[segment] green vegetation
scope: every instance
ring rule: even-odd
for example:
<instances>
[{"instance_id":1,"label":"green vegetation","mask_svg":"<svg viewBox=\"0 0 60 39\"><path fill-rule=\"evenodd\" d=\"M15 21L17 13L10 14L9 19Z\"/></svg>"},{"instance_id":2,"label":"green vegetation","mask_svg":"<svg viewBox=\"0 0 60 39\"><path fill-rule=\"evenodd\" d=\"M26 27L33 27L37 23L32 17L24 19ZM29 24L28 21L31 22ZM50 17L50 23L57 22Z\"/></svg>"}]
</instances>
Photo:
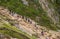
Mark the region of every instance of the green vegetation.
<instances>
[{"instance_id":1,"label":"green vegetation","mask_svg":"<svg viewBox=\"0 0 60 39\"><path fill-rule=\"evenodd\" d=\"M49 3L52 3L55 10L55 12L58 12L55 14L59 14L59 23L58 23L60 26L60 0L54 0L54 2L51 1L53 0L49 0ZM60 27L59 28L60 30Z\"/></svg>"},{"instance_id":2,"label":"green vegetation","mask_svg":"<svg viewBox=\"0 0 60 39\"><path fill-rule=\"evenodd\" d=\"M37 39L34 37L32 37L27 34L26 33L21 31L15 27L14 26L10 26L8 23L8 25L4 23L3 25L0 25L0 33L11 36L11 37L21 39L35 39L33 38Z\"/></svg>"},{"instance_id":3,"label":"green vegetation","mask_svg":"<svg viewBox=\"0 0 60 39\"><path fill-rule=\"evenodd\" d=\"M43 26L49 29L51 29L51 30L57 30L57 29L60 29L60 28L53 24L52 20L51 20L52 19L47 16L47 13L42 9L41 5L40 5L38 0L27 0L29 5L27 6L27 5L23 4L23 2L21 0L0 0L0 6L2 6L9 9L11 11L21 15L27 17L27 18L31 18L32 20L35 20L39 25ZM1 18L2 18L2 20L0 20L0 33L4 34L4 35L8 35L15 38L18 38L18 39L37 39L34 36L31 36L24 32L23 32L14 26L11 25L12 22L11 23L7 23L5 20L9 18L4 16L0 15ZM59 15L60 15L60 11L59 10L60 10L60 6L59 6L60 5L60 1L59 0L57 1L57 0L55 0L55 2L52 2L51 0L49 0L50 5L49 5L50 8L52 6L54 8L59 12ZM37 19L37 17L39 18ZM14 24L15 22L13 22ZM52 4L52 5L51 5ZM51 5L51 6L50 6Z\"/></svg>"},{"instance_id":4,"label":"green vegetation","mask_svg":"<svg viewBox=\"0 0 60 39\"><path fill-rule=\"evenodd\" d=\"M31 36L24 32L23 32L14 26L13 26L8 23L2 18L1 17L0 15L1 20L0 18L0 33L2 33L2 34L10 36L14 38L23 39L37 39L33 36ZM3 16L2 15L2 17L3 17Z\"/></svg>"},{"instance_id":5,"label":"green vegetation","mask_svg":"<svg viewBox=\"0 0 60 39\"><path fill-rule=\"evenodd\" d=\"M21 34L14 31L3 28L0 28L1 29L3 30L0 30L0 33L6 34L11 36L15 38L22 39L29 39L29 38Z\"/></svg>"},{"instance_id":6,"label":"green vegetation","mask_svg":"<svg viewBox=\"0 0 60 39\"><path fill-rule=\"evenodd\" d=\"M46 11L45 13L44 11L39 3L39 1L37 0L27 0L29 5L28 6L23 4L24 3L20 0L0 0L0 5L5 7L8 8L8 9L14 11L12 12L16 12L16 13L21 15L24 16L28 17L36 21L37 22L38 22L38 24L46 27L50 29L53 28L55 28L52 30L56 30L56 27L55 26L51 26L52 22L50 21L51 19L46 15ZM40 16L39 21L37 20L39 19L36 20L37 15L39 18ZM50 2L51 2L51 1L50 0ZM53 2L53 4L54 4L54 3Z\"/></svg>"}]
</instances>

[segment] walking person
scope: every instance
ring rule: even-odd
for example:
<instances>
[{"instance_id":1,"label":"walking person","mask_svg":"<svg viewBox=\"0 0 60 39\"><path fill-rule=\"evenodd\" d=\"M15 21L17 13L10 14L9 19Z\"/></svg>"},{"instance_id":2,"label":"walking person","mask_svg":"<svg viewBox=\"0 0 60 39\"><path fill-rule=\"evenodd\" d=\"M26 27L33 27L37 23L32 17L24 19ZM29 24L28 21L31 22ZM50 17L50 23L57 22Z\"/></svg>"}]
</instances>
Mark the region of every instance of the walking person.
<instances>
[{"instance_id":1,"label":"walking person","mask_svg":"<svg viewBox=\"0 0 60 39\"><path fill-rule=\"evenodd\" d=\"M44 31L42 29L41 34L43 37L44 35Z\"/></svg>"}]
</instances>

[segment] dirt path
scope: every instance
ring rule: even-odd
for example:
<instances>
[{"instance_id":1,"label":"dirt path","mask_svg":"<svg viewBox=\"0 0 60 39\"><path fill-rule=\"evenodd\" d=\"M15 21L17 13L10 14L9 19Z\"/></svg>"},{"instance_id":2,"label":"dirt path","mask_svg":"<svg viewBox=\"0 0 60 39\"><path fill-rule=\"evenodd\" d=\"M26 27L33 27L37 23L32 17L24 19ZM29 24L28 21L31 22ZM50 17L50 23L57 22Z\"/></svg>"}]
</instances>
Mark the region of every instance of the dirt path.
<instances>
[{"instance_id":1,"label":"dirt path","mask_svg":"<svg viewBox=\"0 0 60 39\"><path fill-rule=\"evenodd\" d=\"M53 31L51 30L47 30L46 28L36 24L36 22L35 22L29 18L28 17L26 21L26 17L24 17L20 15L14 13L14 14L9 11L7 13L7 9L0 9L0 14L1 14L5 16L9 18L7 19L14 20L15 24L14 25L18 28L24 32L25 32L30 35L32 35L30 36L34 35L38 38L36 39L49 39L49 38L51 39L56 38L54 39L59 39L56 37L60 37L60 32ZM5 10L6 10L6 11L5 12ZM29 20L29 21L28 22L28 20ZM32 22L32 23L31 24L31 22Z\"/></svg>"}]
</instances>

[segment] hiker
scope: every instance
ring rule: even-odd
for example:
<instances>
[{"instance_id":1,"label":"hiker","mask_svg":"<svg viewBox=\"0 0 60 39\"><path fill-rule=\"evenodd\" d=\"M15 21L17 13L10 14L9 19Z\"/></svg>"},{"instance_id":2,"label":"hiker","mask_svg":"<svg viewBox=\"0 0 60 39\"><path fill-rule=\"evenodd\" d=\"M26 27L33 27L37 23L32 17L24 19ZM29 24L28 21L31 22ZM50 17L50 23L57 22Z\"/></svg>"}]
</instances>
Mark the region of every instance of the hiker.
<instances>
[{"instance_id":1,"label":"hiker","mask_svg":"<svg viewBox=\"0 0 60 39\"><path fill-rule=\"evenodd\" d=\"M44 36L44 31L42 29L41 35Z\"/></svg>"},{"instance_id":2,"label":"hiker","mask_svg":"<svg viewBox=\"0 0 60 39\"><path fill-rule=\"evenodd\" d=\"M27 17L26 20L27 22Z\"/></svg>"},{"instance_id":3,"label":"hiker","mask_svg":"<svg viewBox=\"0 0 60 39\"><path fill-rule=\"evenodd\" d=\"M17 14L16 18L19 19L21 17Z\"/></svg>"},{"instance_id":4,"label":"hiker","mask_svg":"<svg viewBox=\"0 0 60 39\"><path fill-rule=\"evenodd\" d=\"M24 19L24 16L22 16L22 19Z\"/></svg>"},{"instance_id":5,"label":"hiker","mask_svg":"<svg viewBox=\"0 0 60 39\"><path fill-rule=\"evenodd\" d=\"M15 14L17 13L13 14L13 15L17 20L17 14Z\"/></svg>"},{"instance_id":6,"label":"hiker","mask_svg":"<svg viewBox=\"0 0 60 39\"><path fill-rule=\"evenodd\" d=\"M28 21L29 22L30 22L29 18Z\"/></svg>"},{"instance_id":7,"label":"hiker","mask_svg":"<svg viewBox=\"0 0 60 39\"><path fill-rule=\"evenodd\" d=\"M30 21L30 24L32 24L32 21Z\"/></svg>"},{"instance_id":8,"label":"hiker","mask_svg":"<svg viewBox=\"0 0 60 39\"><path fill-rule=\"evenodd\" d=\"M10 14L13 16L14 14L11 12Z\"/></svg>"},{"instance_id":9,"label":"hiker","mask_svg":"<svg viewBox=\"0 0 60 39\"><path fill-rule=\"evenodd\" d=\"M30 18L28 18L28 21L31 25L32 23L32 22Z\"/></svg>"}]
</instances>

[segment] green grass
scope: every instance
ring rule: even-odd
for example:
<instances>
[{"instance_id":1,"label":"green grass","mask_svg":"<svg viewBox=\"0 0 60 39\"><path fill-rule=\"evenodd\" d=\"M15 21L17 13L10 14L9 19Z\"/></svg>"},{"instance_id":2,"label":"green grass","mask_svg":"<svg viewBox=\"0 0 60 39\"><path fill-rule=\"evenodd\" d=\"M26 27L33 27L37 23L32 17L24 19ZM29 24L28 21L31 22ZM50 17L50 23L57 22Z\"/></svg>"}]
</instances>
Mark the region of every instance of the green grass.
<instances>
[{"instance_id":1,"label":"green grass","mask_svg":"<svg viewBox=\"0 0 60 39\"><path fill-rule=\"evenodd\" d=\"M52 29L50 27L52 27L52 28L56 26L53 26L53 27L51 25L52 24L52 21L50 21L51 19L46 15L46 12L42 8L41 5L40 5L38 0L27 0L28 1L29 6L24 5L23 2L21 0L7 0L6 2L5 0L0 0L0 5L3 6L9 9L9 10L12 10L13 12L16 12L18 14L22 15L22 16L25 16L32 19L32 20L35 20L38 24L44 26L44 27L48 27L49 29ZM37 22L38 19L36 20L36 18L37 16L40 17L39 22ZM54 3L51 3L51 0L49 0L50 4L53 4L53 8L55 6ZM50 7L50 6L49 6ZM54 25L54 24L53 25Z\"/></svg>"},{"instance_id":2,"label":"green grass","mask_svg":"<svg viewBox=\"0 0 60 39\"><path fill-rule=\"evenodd\" d=\"M3 18L1 21L0 19L0 33L11 36L12 37L20 39L37 39L33 36L31 36L24 32L23 32L14 26L13 26L8 23L7 24L5 20L4 22Z\"/></svg>"},{"instance_id":3,"label":"green grass","mask_svg":"<svg viewBox=\"0 0 60 39\"><path fill-rule=\"evenodd\" d=\"M3 30L0 30L0 33L6 34L12 36L10 37L21 39L30 39L24 35L20 33L18 33L14 31L3 28ZM1 29L1 28L0 27L0 29Z\"/></svg>"}]
</instances>

